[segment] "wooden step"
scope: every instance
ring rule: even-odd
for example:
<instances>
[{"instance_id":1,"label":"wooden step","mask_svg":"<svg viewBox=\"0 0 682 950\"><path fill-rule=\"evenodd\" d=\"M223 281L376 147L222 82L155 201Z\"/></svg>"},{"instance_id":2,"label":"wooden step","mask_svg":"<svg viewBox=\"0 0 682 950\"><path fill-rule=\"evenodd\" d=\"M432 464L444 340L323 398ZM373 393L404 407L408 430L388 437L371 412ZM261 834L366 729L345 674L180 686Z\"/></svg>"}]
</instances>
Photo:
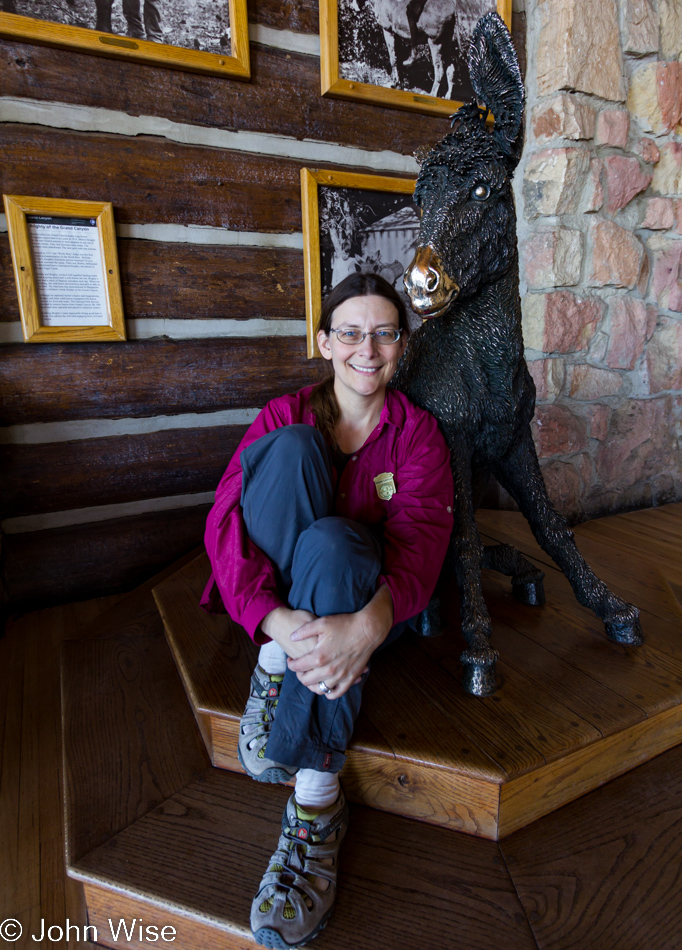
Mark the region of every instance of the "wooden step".
<instances>
[{"instance_id":1,"label":"wooden step","mask_svg":"<svg viewBox=\"0 0 682 950\"><path fill-rule=\"evenodd\" d=\"M82 937L111 948L147 948L163 927L176 928L169 945L188 950L256 950L249 929L250 903L275 842L281 811L290 790L276 786L261 786L229 771L210 768L167 647L143 602L116 605L123 636L106 619L78 632L83 639L66 647L63 663L68 874L84 887L88 917L78 921ZM499 943L514 950L640 950L645 946L676 950L682 921L682 887L675 860L682 837L679 797L682 790L682 750L680 746L497 843L353 806L350 830L342 853L339 895L334 916L314 945L329 950L391 950L398 944L419 948L466 946L472 950L488 950ZM584 684L586 675L574 670L574 684ZM71 946L95 946L79 938Z\"/></svg>"},{"instance_id":2,"label":"wooden step","mask_svg":"<svg viewBox=\"0 0 682 950\"><path fill-rule=\"evenodd\" d=\"M195 723L163 636L150 635L148 628L134 636L88 638L65 643L62 664L67 860L68 875L83 883L92 943L110 947L145 948L164 926L176 928L171 945L182 950L242 950L256 946L249 929L250 904L278 836L282 811L290 790L279 786L262 786L241 775L210 767ZM535 944L525 915L495 844L359 807L353 807L350 831L342 853L340 891L336 911L323 937L327 950L374 950L394 948L397 935L410 946L452 946L453 934L473 950L487 950L498 939L514 950L534 950ZM123 919L131 938L117 928Z\"/></svg>"},{"instance_id":3,"label":"wooden step","mask_svg":"<svg viewBox=\"0 0 682 950\"><path fill-rule=\"evenodd\" d=\"M443 637L432 640L409 637L375 657L343 777L351 801L488 838L501 838L682 741L682 608L670 585L679 564L668 568L654 539L651 512L641 512L646 531L630 528L638 514L603 519L579 536L588 557L617 593L640 604L646 644L636 650L607 642L601 622L576 602L567 580L536 545L524 520L517 513L484 511L478 519L486 539L514 544L546 570L547 605L538 609L519 604L511 597L509 581L492 572L484 572L484 588L501 657L498 665L499 689L493 697L478 700L462 691L459 655L464 646L456 620ZM245 632L225 616L208 616L197 606L210 569L203 554L153 589L169 642L213 765L241 772L236 755L238 728L257 651ZM660 510L666 526L666 545L675 536L682 543L681 505ZM622 533L635 532L629 549L621 543ZM597 529L602 522L609 527L602 538Z\"/></svg>"},{"instance_id":4,"label":"wooden step","mask_svg":"<svg viewBox=\"0 0 682 950\"><path fill-rule=\"evenodd\" d=\"M76 874L84 883L90 923L96 925L100 942L113 947L108 919L141 919L145 925L174 926L178 935L172 946L187 950L255 946L249 930L250 904L277 840L282 813L290 790L275 786L256 787L248 777L213 769L78 863ZM493 842L481 842L423 824L355 807L351 816L351 829L342 852L339 894L334 916L323 937L327 950L394 950L397 936L406 946L449 947L456 931L458 944L489 949L497 939L512 948L534 949L529 927Z\"/></svg>"}]
</instances>

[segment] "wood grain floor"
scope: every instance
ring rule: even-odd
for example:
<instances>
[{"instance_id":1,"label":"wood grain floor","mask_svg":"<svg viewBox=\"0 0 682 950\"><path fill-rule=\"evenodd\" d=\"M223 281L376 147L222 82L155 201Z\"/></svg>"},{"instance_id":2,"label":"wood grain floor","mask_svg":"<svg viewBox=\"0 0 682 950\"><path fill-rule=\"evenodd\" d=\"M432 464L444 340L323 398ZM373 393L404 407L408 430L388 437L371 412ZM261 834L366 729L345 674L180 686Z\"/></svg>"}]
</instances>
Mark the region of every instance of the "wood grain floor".
<instances>
[{"instance_id":1,"label":"wood grain floor","mask_svg":"<svg viewBox=\"0 0 682 950\"><path fill-rule=\"evenodd\" d=\"M0 735L2 739L2 757L0 766L0 920L18 919L24 928L24 937L15 943L15 947L39 945L28 938L28 934L40 934L40 920L63 926L67 918L74 923L85 920L80 884L66 877L64 869L64 830L62 798L59 660L61 640L71 636L121 599L117 595L27 614L9 623L6 635L0 642ZM56 948L86 945L64 939L48 944Z\"/></svg>"},{"instance_id":2,"label":"wood grain floor","mask_svg":"<svg viewBox=\"0 0 682 950\"><path fill-rule=\"evenodd\" d=\"M477 839L357 806L342 865L343 882L336 915L315 945L330 950L395 947L397 937L416 950L466 946L468 950L490 950L499 943L523 950L678 950L682 944L682 747L677 747L497 843ZM26 931L15 947L37 946L28 936L44 926L86 923L80 883L65 877L59 706L59 649L63 639L104 637L102 649L116 657L123 687L134 688L144 662L161 665L155 653L162 641L149 586L123 600L108 598L29 614L11 623L0 645L0 920L18 918ZM195 764L170 770L144 755L138 757L140 785L129 790L125 766L120 771L122 786L105 785L77 809L84 849L95 846L80 864L119 869L122 884L156 890L169 901L204 903L207 918L229 906L232 934L225 946L255 947L248 933L248 897L270 846L246 838L244 855L219 848L213 829L222 814L221 834L243 839L249 803L258 798L259 821L271 824L288 792L284 788L256 789L246 778L203 768L194 739L179 737L180 718L167 733ZM676 598L680 588L679 516L666 510L666 523L656 511L633 514L633 532L616 532L620 547L640 551L644 539L655 544L656 571L650 558L638 570L619 574L622 587L647 593L654 609L666 597ZM132 824L111 838L122 822L109 808L114 797L127 794ZM578 528L581 548L606 544L598 523ZM675 632L663 624L652 631L656 650L671 655ZM177 706L181 700L167 688L148 693L149 702ZM164 857L169 843L180 841L192 860L169 862ZM122 914L125 909L108 890L100 912ZM86 717L74 699L71 707L73 735ZM49 947L86 947L87 943L75 939L44 942ZM129 719L130 748L135 748L138 719ZM105 748L101 732L91 735L94 750ZM636 720L641 701L634 695L629 714ZM572 685L584 683L585 674L577 664ZM124 763L125 756L106 745L106 754ZM570 684L552 684L559 700ZM217 878L233 882L227 897ZM188 816L196 835L187 833L183 816ZM188 706L180 719L193 727ZM69 647L92 653L90 643ZM97 693L98 702L111 705L105 693ZM131 713L119 702L117 716ZM216 937L205 945L223 946ZM81 769L77 787L88 775Z\"/></svg>"}]
</instances>

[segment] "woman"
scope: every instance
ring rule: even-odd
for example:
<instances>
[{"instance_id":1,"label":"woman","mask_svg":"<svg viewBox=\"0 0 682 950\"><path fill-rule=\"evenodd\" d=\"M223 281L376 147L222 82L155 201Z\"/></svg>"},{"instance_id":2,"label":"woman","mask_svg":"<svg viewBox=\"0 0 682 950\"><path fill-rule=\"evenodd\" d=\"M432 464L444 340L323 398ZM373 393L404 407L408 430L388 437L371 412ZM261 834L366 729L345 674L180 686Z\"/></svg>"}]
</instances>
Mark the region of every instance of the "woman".
<instances>
[{"instance_id":1,"label":"woman","mask_svg":"<svg viewBox=\"0 0 682 950\"><path fill-rule=\"evenodd\" d=\"M349 274L323 303L317 340L322 357L330 362L334 374L321 385L270 401L248 431L220 483L207 525L206 546L214 571L201 604L217 610L219 594L232 617L262 646L240 731L239 758L246 771L257 781L286 781L296 774L296 788L286 807L281 836L252 906L251 925L256 940L267 947L299 947L324 928L334 905L338 848L348 826L348 812L339 779L372 652L396 638L429 601L446 551L452 527L452 481L447 447L433 417L387 386L406 346L409 329L404 303L394 289L377 274Z\"/></svg>"}]
</instances>

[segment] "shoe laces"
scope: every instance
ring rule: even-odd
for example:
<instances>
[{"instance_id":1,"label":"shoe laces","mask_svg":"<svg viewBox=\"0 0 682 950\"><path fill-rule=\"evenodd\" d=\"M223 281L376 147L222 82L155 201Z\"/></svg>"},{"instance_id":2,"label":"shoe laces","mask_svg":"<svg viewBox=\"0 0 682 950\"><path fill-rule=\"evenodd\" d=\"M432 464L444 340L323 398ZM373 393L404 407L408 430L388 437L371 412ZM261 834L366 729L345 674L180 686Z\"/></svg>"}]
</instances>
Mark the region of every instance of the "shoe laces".
<instances>
[{"instance_id":1,"label":"shoe laces","mask_svg":"<svg viewBox=\"0 0 682 950\"><path fill-rule=\"evenodd\" d=\"M269 677L269 682L263 684L254 673L252 680L252 688L241 723L242 734L253 733L248 744L250 749L260 738L268 735L274 718L282 683L283 677ZM259 750L258 757L263 758L265 754L265 746Z\"/></svg>"},{"instance_id":2,"label":"shoe laces","mask_svg":"<svg viewBox=\"0 0 682 950\"><path fill-rule=\"evenodd\" d=\"M282 911L284 919L291 920L296 916L296 908L288 896L293 890L308 909L312 910L314 903L310 895L301 884L301 878L313 887L319 881L326 881L328 887L336 884L336 855L334 847L340 830L342 818L340 813L325 825L316 827L316 818L309 820L303 819L290 812L283 827L277 851L272 857L267 872L278 873L278 880L274 886L275 892L286 893L287 897ZM273 894L263 900L258 909L263 913L269 912L274 903Z\"/></svg>"}]
</instances>

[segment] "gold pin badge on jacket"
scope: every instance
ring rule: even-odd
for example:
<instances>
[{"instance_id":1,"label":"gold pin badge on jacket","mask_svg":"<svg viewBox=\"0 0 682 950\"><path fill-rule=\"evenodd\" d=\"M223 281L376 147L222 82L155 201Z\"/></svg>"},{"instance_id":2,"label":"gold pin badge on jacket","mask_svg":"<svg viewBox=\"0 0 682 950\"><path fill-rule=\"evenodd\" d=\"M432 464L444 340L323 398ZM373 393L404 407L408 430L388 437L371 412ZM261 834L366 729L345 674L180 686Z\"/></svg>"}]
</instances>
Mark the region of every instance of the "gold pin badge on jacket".
<instances>
[{"instance_id":1,"label":"gold pin badge on jacket","mask_svg":"<svg viewBox=\"0 0 682 950\"><path fill-rule=\"evenodd\" d=\"M393 473L383 473L373 478L379 498L383 500L389 500L396 492L396 487Z\"/></svg>"}]
</instances>

